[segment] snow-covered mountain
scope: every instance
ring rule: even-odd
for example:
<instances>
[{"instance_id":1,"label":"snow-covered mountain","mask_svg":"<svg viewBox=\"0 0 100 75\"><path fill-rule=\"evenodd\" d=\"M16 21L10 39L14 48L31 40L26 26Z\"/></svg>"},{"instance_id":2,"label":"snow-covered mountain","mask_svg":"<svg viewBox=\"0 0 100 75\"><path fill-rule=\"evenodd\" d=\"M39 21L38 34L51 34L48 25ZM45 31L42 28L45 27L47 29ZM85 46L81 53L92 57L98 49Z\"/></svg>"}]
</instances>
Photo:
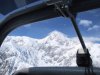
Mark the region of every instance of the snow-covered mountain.
<instances>
[{"instance_id":1,"label":"snow-covered mountain","mask_svg":"<svg viewBox=\"0 0 100 75\"><path fill-rule=\"evenodd\" d=\"M53 31L46 37L42 39L36 39L24 36L8 36L5 40L3 44L0 49L0 75L10 75L15 71L23 68L32 67L49 66L77 66L76 63L76 54L77 50L81 48L81 46L78 40L79 39L74 38L70 38L64 34L60 32L56 31ZM100 50L100 44L91 42L92 41L87 41L86 44L91 54L91 58L93 59L93 65L96 67L100 67Z\"/></svg>"}]
</instances>

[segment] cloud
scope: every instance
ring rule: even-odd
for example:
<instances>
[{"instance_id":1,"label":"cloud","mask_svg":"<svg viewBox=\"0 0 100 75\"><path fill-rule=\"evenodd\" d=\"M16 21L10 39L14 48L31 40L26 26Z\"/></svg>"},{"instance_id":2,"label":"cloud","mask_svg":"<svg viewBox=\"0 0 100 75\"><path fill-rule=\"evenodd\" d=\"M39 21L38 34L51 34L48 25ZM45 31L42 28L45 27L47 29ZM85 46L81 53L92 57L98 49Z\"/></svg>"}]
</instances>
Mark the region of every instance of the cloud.
<instances>
[{"instance_id":1,"label":"cloud","mask_svg":"<svg viewBox=\"0 0 100 75\"><path fill-rule=\"evenodd\" d=\"M98 30L100 27L100 26L96 25L93 26L88 28L88 31L94 30Z\"/></svg>"},{"instance_id":2,"label":"cloud","mask_svg":"<svg viewBox=\"0 0 100 75\"><path fill-rule=\"evenodd\" d=\"M98 37L84 37L84 39L89 41L96 42L100 42L100 38Z\"/></svg>"},{"instance_id":3,"label":"cloud","mask_svg":"<svg viewBox=\"0 0 100 75\"><path fill-rule=\"evenodd\" d=\"M24 27L30 27L31 25L32 24L28 24L24 25Z\"/></svg>"},{"instance_id":4,"label":"cloud","mask_svg":"<svg viewBox=\"0 0 100 75\"><path fill-rule=\"evenodd\" d=\"M84 41L87 42L100 42L100 38L98 37L83 37ZM78 37L74 37L71 39L75 40L78 40Z\"/></svg>"},{"instance_id":5,"label":"cloud","mask_svg":"<svg viewBox=\"0 0 100 75\"><path fill-rule=\"evenodd\" d=\"M88 27L92 25L94 23L92 21L88 20L80 20L79 25L81 25L85 27Z\"/></svg>"},{"instance_id":6,"label":"cloud","mask_svg":"<svg viewBox=\"0 0 100 75\"><path fill-rule=\"evenodd\" d=\"M80 20L79 25L81 25L85 27L88 27L87 31L96 30L98 30L100 27L99 25L93 25L93 22L89 20Z\"/></svg>"}]
</instances>

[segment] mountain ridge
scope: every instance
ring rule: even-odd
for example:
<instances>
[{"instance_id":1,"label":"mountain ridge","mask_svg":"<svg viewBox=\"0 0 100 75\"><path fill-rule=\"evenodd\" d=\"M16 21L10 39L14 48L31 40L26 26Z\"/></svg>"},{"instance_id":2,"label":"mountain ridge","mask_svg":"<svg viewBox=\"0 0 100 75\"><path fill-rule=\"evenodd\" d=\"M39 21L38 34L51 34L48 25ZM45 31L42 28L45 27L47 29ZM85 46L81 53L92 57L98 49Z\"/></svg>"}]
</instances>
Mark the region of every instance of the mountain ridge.
<instances>
[{"instance_id":1,"label":"mountain ridge","mask_svg":"<svg viewBox=\"0 0 100 75\"><path fill-rule=\"evenodd\" d=\"M77 50L81 48L81 46L79 42L76 38L70 38L66 35L62 33L57 31L52 31L54 32L48 33L50 34L46 37L42 39L36 39L24 36L8 36L3 43L0 49L0 66L1 72L0 70L0 75L10 75L15 71L23 68L32 67L49 66L77 66L76 63L76 54ZM100 50L100 44L96 43L89 41L91 42L86 42L87 47L89 48L89 52L91 53L91 57L93 60L93 65L96 67L100 67L100 53L99 48Z\"/></svg>"}]
</instances>

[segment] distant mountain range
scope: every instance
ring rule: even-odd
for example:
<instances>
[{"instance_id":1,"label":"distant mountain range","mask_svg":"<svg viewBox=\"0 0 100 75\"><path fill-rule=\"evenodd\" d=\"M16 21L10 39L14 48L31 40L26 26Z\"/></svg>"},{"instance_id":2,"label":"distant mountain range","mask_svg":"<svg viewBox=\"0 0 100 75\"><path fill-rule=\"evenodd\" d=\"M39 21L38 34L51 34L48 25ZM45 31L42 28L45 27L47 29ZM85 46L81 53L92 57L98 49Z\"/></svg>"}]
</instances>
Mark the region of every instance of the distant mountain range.
<instances>
[{"instance_id":1,"label":"distant mountain range","mask_svg":"<svg viewBox=\"0 0 100 75\"><path fill-rule=\"evenodd\" d=\"M76 54L77 50L81 48L81 46L78 39L76 38L70 38L64 34L60 32L56 31L53 31L46 37L42 39L36 39L24 36L8 36L5 40L3 44L0 49L0 75L10 75L15 71L23 68L32 67L50 66L77 66L76 63ZM99 43L95 43L92 41L87 39L87 40L86 44L88 48L90 53L91 53L91 57L93 61L93 65L96 67L100 67L100 45Z\"/></svg>"}]
</instances>

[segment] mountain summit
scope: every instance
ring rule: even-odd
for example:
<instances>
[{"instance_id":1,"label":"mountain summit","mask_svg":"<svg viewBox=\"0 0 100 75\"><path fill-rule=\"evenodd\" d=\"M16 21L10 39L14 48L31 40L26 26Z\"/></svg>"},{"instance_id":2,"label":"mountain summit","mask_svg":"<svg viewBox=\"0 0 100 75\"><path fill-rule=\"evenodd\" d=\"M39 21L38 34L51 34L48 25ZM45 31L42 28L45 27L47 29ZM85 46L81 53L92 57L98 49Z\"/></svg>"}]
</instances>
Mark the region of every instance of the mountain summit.
<instances>
[{"instance_id":1,"label":"mountain summit","mask_svg":"<svg viewBox=\"0 0 100 75\"><path fill-rule=\"evenodd\" d=\"M49 66L77 66L76 63L76 53L79 48L81 48L81 46L77 39L70 38L64 34L60 32L56 31L53 31L46 37L42 39L36 39L24 36L8 36L3 43L0 49L0 75L10 75L15 71L23 68L32 67ZM96 67L100 67L100 50L100 44L95 43L91 42L87 42L89 43L86 43L87 47L88 47L91 54L91 58L93 59L93 65Z\"/></svg>"}]
</instances>

